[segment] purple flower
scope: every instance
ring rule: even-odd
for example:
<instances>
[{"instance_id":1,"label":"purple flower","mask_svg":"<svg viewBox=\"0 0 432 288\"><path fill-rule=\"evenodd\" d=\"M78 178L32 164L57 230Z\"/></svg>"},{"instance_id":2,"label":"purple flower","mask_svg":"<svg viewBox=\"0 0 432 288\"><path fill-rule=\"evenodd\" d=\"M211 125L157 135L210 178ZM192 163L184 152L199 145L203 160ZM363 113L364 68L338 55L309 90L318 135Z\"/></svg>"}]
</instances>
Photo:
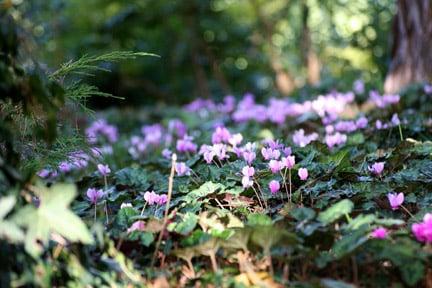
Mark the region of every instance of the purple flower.
<instances>
[{"instance_id":1,"label":"purple flower","mask_svg":"<svg viewBox=\"0 0 432 288\"><path fill-rule=\"evenodd\" d=\"M144 193L144 200L151 206L156 204L157 205L162 205L166 203L167 201L167 195L164 194L160 195L157 194L153 191L150 192L148 191Z\"/></svg>"},{"instance_id":2,"label":"purple flower","mask_svg":"<svg viewBox=\"0 0 432 288\"><path fill-rule=\"evenodd\" d=\"M50 175L50 171L47 169L43 169L41 170L36 174L40 177L43 178L48 178Z\"/></svg>"},{"instance_id":3,"label":"purple flower","mask_svg":"<svg viewBox=\"0 0 432 288\"><path fill-rule=\"evenodd\" d=\"M224 144L218 143L220 144L214 144L211 149L214 154L219 160L223 160L229 158L229 157L227 154L227 146Z\"/></svg>"},{"instance_id":4,"label":"purple flower","mask_svg":"<svg viewBox=\"0 0 432 288\"><path fill-rule=\"evenodd\" d=\"M229 139L230 141L231 136L230 132L224 127L217 127L215 131L212 135L212 142L213 144L224 143L228 143Z\"/></svg>"},{"instance_id":5,"label":"purple flower","mask_svg":"<svg viewBox=\"0 0 432 288\"><path fill-rule=\"evenodd\" d=\"M145 222L141 220L137 220L139 221L136 221L132 224L130 228L128 228L127 233L131 233L135 231L144 231L145 227Z\"/></svg>"},{"instance_id":6,"label":"purple flower","mask_svg":"<svg viewBox=\"0 0 432 288\"><path fill-rule=\"evenodd\" d=\"M242 172L243 176L247 177L251 177L254 176L255 172L255 171L254 167L249 166L245 166L242 168Z\"/></svg>"},{"instance_id":7,"label":"purple flower","mask_svg":"<svg viewBox=\"0 0 432 288\"><path fill-rule=\"evenodd\" d=\"M326 135L325 137L325 141L330 150L331 149L335 146L338 146L346 143L347 139L347 136L338 132L334 133L336 134L330 135Z\"/></svg>"},{"instance_id":8,"label":"purple flower","mask_svg":"<svg viewBox=\"0 0 432 288\"><path fill-rule=\"evenodd\" d=\"M363 94L365 90L365 86L363 81L360 79L356 80L353 84L353 91L357 94Z\"/></svg>"},{"instance_id":9,"label":"purple flower","mask_svg":"<svg viewBox=\"0 0 432 288\"><path fill-rule=\"evenodd\" d=\"M278 181L274 180L273 180L269 182L269 188L272 194L276 194L279 191L280 187L280 183Z\"/></svg>"},{"instance_id":10,"label":"purple flower","mask_svg":"<svg viewBox=\"0 0 432 288\"><path fill-rule=\"evenodd\" d=\"M392 115L391 122L394 126L397 126L401 124L401 122L399 118L397 113L396 113Z\"/></svg>"},{"instance_id":11,"label":"purple flower","mask_svg":"<svg viewBox=\"0 0 432 288\"><path fill-rule=\"evenodd\" d=\"M377 239L383 239L387 238L388 234L388 230L386 228L382 227L379 227L375 229L371 232L371 237Z\"/></svg>"},{"instance_id":12,"label":"purple flower","mask_svg":"<svg viewBox=\"0 0 432 288\"><path fill-rule=\"evenodd\" d=\"M177 151L180 152L192 152L192 153L196 152L197 148L197 145L191 141L194 139L186 134L183 139L181 139L177 140L176 147Z\"/></svg>"},{"instance_id":13,"label":"purple flower","mask_svg":"<svg viewBox=\"0 0 432 288\"><path fill-rule=\"evenodd\" d=\"M307 146L310 142L315 141L318 139L318 134L316 132L306 135L303 129L301 129L296 131L295 130L293 137L293 142L298 146L303 147Z\"/></svg>"},{"instance_id":14,"label":"purple flower","mask_svg":"<svg viewBox=\"0 0 432 288\"><path fill-rule=\"evenodd\" d=\"M91 124L86 130L85 133L86 131L87 140L92 144L96 143L98 141L98 137L101 136L105 137L108 141L108 142L113 143L117 141L118 139L118 131L116 127L112 125L109 125L105 119L99 119Z\"/></svg>"},{"instance_id":15,"label":"purple flower","mask_svg":"<svg viewBox=\"0 0 432 288\"><path fill-rule=\"evenodd\" d=\"M252 180L247 176L243 176L242 179L242 186L245 188L252 187L253 185L253 180Z\"/></svg>"},{"instance_id":16,"label":"purple flower","mask_svg":"<svg viewBox=\"0 0 432 288\"><path fill-rule=\"evenodd\" d=\"M425 84L424 87L424 92L427 94L432 94L432 85L429 84Z\"/></svg>"},{"instance_id":17,"label":"purple flower","mask_svg":"<svg viewBox=\"0 0 432 288\"><path fill-rule=\"evenodd\" d=\"M183 162L177 162L175 166L175 170L178 176L190 175L191 173L191 169Z\"/></svg>"},{"instance_id":18,"label":"purple flower","mask_svg":"<svg viewBox=\"0 0 432 288\"><path fill-rule=\"evenodd\" d=\"M384 167L385 162L375 162L373 165L368 167L368 170L375 175L377 175L378 176L382 174Z\"/></svg>"},{"instance_id":19,"label":"purple flower","mask_svg":"<svg viewBox=\"0 0 432 288\"><path fill-rule=\"evenodd\" d=\"M244 151L242 155L244 160L245 160L248 165L249 165L253 162L256 157L256 153L251 151Z\"/></svg>"},{"instance_id":20,"label":"purple flower","mask_svg":"<svg viewBox=\"0 0 432 288\"><path fill-rule=\"evenodd\" d=\"M292 150L291 147L285 147L283 150L283 154L286 156L290 156L292 154Z\"/></svg>"},{"instance_id":21,"label":"purple flower","mask_svg":"<svg viewBox=\"0 0 432 288\"><path fill-rule=\"evenodd\" d=\"M399 209L399 205L400 207L404 201L404 194L402 193L397 194L395 193L388 193L387 195L390 205L393 211Z\"/></svg>"},{"instance_id":22,"label":"purple flower","mask_svg":"<svg viewBox=\"0 0 432 288\"><path fill-rule=\"evenodd\" d=\"M432 243L432 214L430 213L426 213L423 218L423 222L413 224L412 227L412 231L417 240L421 242L428 243Z\"/></svg>"},{"instance_id":23,"label":"purple flower","mask_svg":"<svg viewBox=\"0 0 432 288\"><path fill-rule=\"evenodd\" d=\"M89 188L86 193L87 197L92 204L96 205L99 200L104 196L104 193L102 189L90 188Z\"/></svg>"},{"instance_id":24,"label":"purple flower","mask_svg":"<svg viewBox=\"0 0 432 288\"><path fill-rule=\"evenodd\" d=\"M368 119L365 117L363 116L359 118L356 121L356 125L358 129L363 129L367 127L368 123Z\"/></svg>"},{"instance_id":25,"label":"purple flower","mask_svg":"<svg viewBox=\"0 0 432 288\"><path fill-rule=\"evenodd\" d=\"M283 167L283 165L281 161L275 160L271 160L268 165L271 171L271 172L275 174L280 172L280 171Z\"/></svg>"},{"instance_id":26,"label":"purple flower","mask_svg":"<svg viewBox=\"0 0 432 288\"><path fill-rule=\"evenodd\" d=\"M98 164L97 167L98 170L102 176L107 176L111 171L108 165Z\"/></svg>"},{"instance_id":27,"label":"purple flower","mask_svg":"<svg viewBox=\"0 0 432 288\"><path fill-rule=\"evenodd\" d=\"M280 156L280 151L275 149L270 148L266 148L264 146L261 150L261 153L265 160L276 159L278 159Z\"/></svg>"},{"instance_id":28,"label":"purple flower","mask_svg":"<svg viewBox=\"0 0 432 288\"><path fill-rule=\"evenodd\" d=\"M291 156L283 157L281 160L283 167L285 167L289 169L292 169L294 167L295 163L295 156L293 155Z\"/></svg>"},{"instance_id":29,"label":"purple flower","mask_svg":"<svg viewBox=\"0 0 432 288\"><path fill-rule=\"evenodd\" d=\"M163 157L167 159L171 159L172 151L166 148L164 150L163 148L162 155Z\"/></svg>"},{"instance_id":30,"label":"purple flower","mask_svg":"<svg viewBox=\"0 0 432 288\"><path fill-rule=\"evenodd\" d=\"M231 135L230 140L229 138L228 143L234 147L235 147L241 143L243 139L243 138L242 134L238 133L237 134Z\"/></svg>"},{"instance_id":31,"label":"purple flower","mask_svg":"<svg viewBox=\"0 0 432 288\"><path fill-rule=\"evenodd\" d=\"M182 138L186 135L187 131L187 127L181 120L177 119L172 119L174 120L170 120L168 124L168 129L170 132L174 132L178 137Z\"/></svg>"},{"instance_id":32,"label":"purple flower","mask_svg":"<svg viewBox=\"0 0 432 288\"><path fill-rule=\"evenodd\" d=\"M64 173L68 173L68 172L72 171L73 167L74 166L69 163L69 162L64 161L60 163L58 167L61 172Z\"/></svg>"},{"instance_id":33,"label":"purple flower","mask_svg":"<svg viewBox=\"0 0 432 288\"><path fill-rule=\"evenodd\" d=\"M298 171L298 175L300 178L300 179L304 181L307 180L308 176L308 170L305 168L300 168Z\"/></svg>"}]
</instances>

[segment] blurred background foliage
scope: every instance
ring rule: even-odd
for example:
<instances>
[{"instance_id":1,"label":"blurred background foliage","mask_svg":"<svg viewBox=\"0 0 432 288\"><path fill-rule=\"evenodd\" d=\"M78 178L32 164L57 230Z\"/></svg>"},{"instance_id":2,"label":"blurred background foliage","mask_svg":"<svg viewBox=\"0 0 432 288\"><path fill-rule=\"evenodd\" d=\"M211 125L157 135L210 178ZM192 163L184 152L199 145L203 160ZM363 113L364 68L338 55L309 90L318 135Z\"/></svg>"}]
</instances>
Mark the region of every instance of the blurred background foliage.
<instances>
[{"instance_id":1,"label":"blurred background foliage","mask_svg":"<svg viewBox=\"0 0 432 288\"><path fill-rule=\"evenodd\" d=\"M71 59L76 59L86 54L93 55L115 50L144 51L159 54L161 58L131 61L120 64L110 64L113 73L101 73L93 80L102 91L125 97L121 104L133 106L158 102L169 103L184 103L196 97L207 97L220 98L228 94L241 94L247 91L253 92L259 97L288 95L298 88L319 83L327 88L350 89L353 81L359 77L380 87L388 67L391 23L396 10L395 0L189 0L185 1L167 0L132 0L128 1L116 0L5 0L2 5L7 6L14 18L23 20L26 31L36 43L27 45L34 58L40 59L50 67L56 67ZM115 100L105 100L91 103L98 108L113 104Z\"/></svg>"}]
</instances>

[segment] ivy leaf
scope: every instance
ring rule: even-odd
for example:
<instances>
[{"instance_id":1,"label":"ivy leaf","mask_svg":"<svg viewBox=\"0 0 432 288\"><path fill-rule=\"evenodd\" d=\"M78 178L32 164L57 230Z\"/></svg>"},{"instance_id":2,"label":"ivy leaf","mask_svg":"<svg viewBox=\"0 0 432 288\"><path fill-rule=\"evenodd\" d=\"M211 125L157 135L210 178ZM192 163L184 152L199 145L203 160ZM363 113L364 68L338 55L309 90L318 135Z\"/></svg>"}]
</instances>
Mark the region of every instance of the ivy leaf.
<instances>
[{"instance_id":1,"label":"ivy leaf","mask_svg":"<svg viewBox=\"0 0 432 288\"><path fill-rule=\"evenodd\" d=\"M0 238L4 239L5 238L13 242L21 242L24 238L24 234L22 230L14 223L10 221L5 220L4 218L13 208L16 202L15 196L7 196L0 199Z\"/></svg>"},{"instance_id":2,"label":"ivy leaf","mask_svg":"<svg viewBox=\"0 0 432 288\"><path fill-rule=\"evenodd\" d=\"M80 242L86 244L93 244L93 239L91 234L82 220L69 209L69 205L75 197L77 193L75 185L66 184L56 184L49 188L42 186L35 187L35 191L40 199L40 206L37 208L31 205L28 205L20 210L13 218L17 224L27 229L25 241L25 248L28 253L35 257L42 253L43 247L47 245L51 232L55 232L72 242Z\"/></svg>"},{"instance_id":3,"label":"ivy leaf","mask_svg":"<svg viewBox=\"0 0 432 288\"><path fill-rule=\"evenodd\" d=\"M120 170L115 173L116 183L118 185L122 185L137 189L141 191L145 191L150 187L150 183L148 181L148 173L145 169L139 168L133 168L129 167Z\"/></svg>"},{"instance_id":4,"label":"ivy leaf","mask_svg":"<svg viewBox=\"0 0 432 288\"><path fill-rule=\"evenodd\" d=\"M184 235L188 235L195 227L198 221L198 217L194 214L193 213L187 212L184 216L181 222L177 223L173 223L169 225L169 230L174 231L177 233Z\"/></svg>"},{"instance_id":5,"label":"ivy leaf","mask_svg":"<svg viewBox=\"0 0 432 288\"><path fill-rule=\"evenodd\" d=\"M199 188L194 190L190 192L185 196L184 195L183 199L185 202L190 203L196 201L200 198L202 198L214 193L218 191L222 191L225 189L225 185L224 185L220 183L214 183L210 181L208 181L201 185Z\"/></svg>"},{"instance_id":6,"label":"ivy leaf","mask_svg":"<svg viewBox=\"0 0 432 288\"><path fill-rule=\"evenodd\" d=\"M352 210L354 206L353 202L347 199L345 199L333 205L324 211L319 213L318 218L319 221L327 225L334 222L342 216L350 213Z\"/></svg>"}]
</instances>

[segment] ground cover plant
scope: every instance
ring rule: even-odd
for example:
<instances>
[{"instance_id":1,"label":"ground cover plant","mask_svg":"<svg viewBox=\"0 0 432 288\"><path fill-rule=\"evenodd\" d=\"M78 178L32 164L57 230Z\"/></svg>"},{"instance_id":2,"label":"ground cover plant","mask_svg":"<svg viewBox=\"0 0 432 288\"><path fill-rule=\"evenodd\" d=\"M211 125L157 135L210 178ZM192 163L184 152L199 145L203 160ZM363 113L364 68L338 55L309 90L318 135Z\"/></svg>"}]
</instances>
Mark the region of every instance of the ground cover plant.
<instances>
[{"instance_id":1,"label":"ground cover plant","mask_svg":"<svg viewBox=\"0 0 432 288\"><path fill-rule=\"evenodd\" d=\"M38 173L40 179L30 193L39 204L5 218L26 231L24 239L25 249L30 255L38 255L47 249L53 249L54 257L42 265L46 270L51 261L66 261L80 271L87 265L95 266L84 274L71 271L50 271L55 275L68 274L67 278L55 277L58 285L68 285L74 282L98 285L115 280L124 285L162 285L266 286L333 287L368 286L372 280L375 286L385 287L397 283L409 286L422 285L428 281L430 265L430 250L431 200L429 194L432 170L429 113L430 85L414 87L403 95L381 95L377 92L360 89L346 92L332 91L323 95L305 95L305 99L297 101L274 99L262 104L255 102L253 95L247 93L238 102L230 95L220 103L199 99L183 107L131 113L114 111L85 119L85 137L89 149L69 152L62 161L42 167ZM71 242L85 243L90 263L81 263L69 254L69 250L78 249ZM71 214L64 208L69 206L86 223L92 233ZM6 206L14 200L4 197L1 203ZM31 225L25 221L26 217L32 217ZM30 241L43 240L40 246ZM34 222L42 216L40 225ZM48 241L48 232L54 232Z\"/></svg>"}]
</instances>

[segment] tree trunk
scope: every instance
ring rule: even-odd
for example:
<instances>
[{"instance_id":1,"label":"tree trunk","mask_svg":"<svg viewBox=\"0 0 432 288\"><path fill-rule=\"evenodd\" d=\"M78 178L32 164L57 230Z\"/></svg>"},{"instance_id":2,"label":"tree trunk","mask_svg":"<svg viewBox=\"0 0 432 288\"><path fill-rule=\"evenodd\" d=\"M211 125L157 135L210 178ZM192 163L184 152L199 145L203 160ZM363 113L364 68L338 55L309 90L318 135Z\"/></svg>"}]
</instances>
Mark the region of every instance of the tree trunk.
<instances>
[{"instance_id":1,"label":"tree trunk","mask_svg":"<svg viewBox=\"0 0 432 288\"><path fill-rule=\"evenodd\" d=\"M302 0L302 30L301 43L302 57L303 63L307 69L307 80L309 84L313 85L317 85L320 80L320 62L318 57L312 47L312 42L309 28L308 24L309 14L309 8L306 0Z\"/></svg>"},{"instance_id":2,"label":"tree trunk","mask_svg":"<svg viewBox=\"0 0 432 288\"><path fill-rule=\"evenodd\" d=\"M404 86L414 83L432 80L432 0L398 0L398 10L393 23L393 38L392 57L389 69L384 85L384 89L386 93L398 93Z\"/></svg>"}]
</instances>

